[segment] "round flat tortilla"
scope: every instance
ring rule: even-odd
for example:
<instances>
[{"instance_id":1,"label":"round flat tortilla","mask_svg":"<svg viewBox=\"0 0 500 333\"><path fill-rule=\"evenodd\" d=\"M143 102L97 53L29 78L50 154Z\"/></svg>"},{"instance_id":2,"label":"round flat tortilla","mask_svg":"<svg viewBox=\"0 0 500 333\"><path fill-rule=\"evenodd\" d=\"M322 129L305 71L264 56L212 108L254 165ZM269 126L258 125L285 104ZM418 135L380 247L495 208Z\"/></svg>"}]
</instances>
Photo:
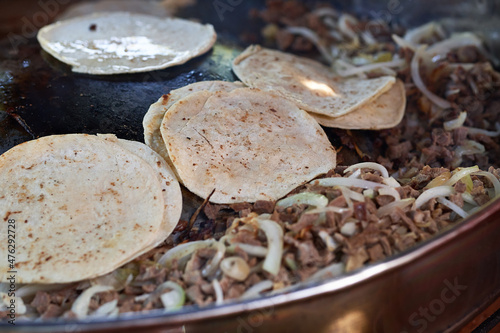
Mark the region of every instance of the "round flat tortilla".
<instances>
[{"instance_id":1,"label":"round flat tortilla","mask_svg":"<svg viewBox=\"0 0 500 333\"><path fill-rule=\"evenodd\" d=\"M96 1L85 1L76 3L69 6L62 14L58 15L57 20L64 20L85 15L93 14L99 12L126 12L151 15L159 17L164 17L171 16L171 14L163 4L161 0L98 0Z\"/></svg>"},{"instance_id":2,"label":"round flat tortilla","mask_svg":"<svg viewBox=\"0 0 500 333\"><path fill-rule=\"evenodd\" d=\"M320 125L327 127L331 127L345 129L358 129L377 130L391 128L397 126L401 121L405 113L406 105L406 94L403 82L398 79L396 83L388 92L383 94L374 101L367 104L345 115L339 117L333 118L322 115L311 113L311 115L317 120Z\"/></svg>"},{"instance_id":3,"label":"round flat tortilla","mask_svg":"<svg viewBox=\"0 0 500 333\"><path fill-rule=\"evenodd\" d=\"M258 88L262 90L277 93L293 102L301 109L330 117L337 117L347 114L377 98L390 89L395 82L395 78L391 76L385 76L373 79L362 79L354 78L345 80L337 77L331 72L329 68L315 61L283 52L263 48L254 45L249 47L233 61L233 70L240 80L250 87Z\"/></svg>"},{"instance_id":4,"label":"round flat tortilla","mask_svg":"<svg viewBox=\"0 0 500 333\"><path fill-rule=\"evenodd\" d=\"M143 119L144 137L145 143L166 160L169 165L175 170L166 150L165 143L161 135L160 127L165 114L172 105L181 99L192 93L204 90L212 92L219 91L230 91L245 86L240 82L210 81L201 81L173 90L168 94L161 97L156 103L152 104Z\"/></svg>"},{"instance_id":5,"label":"round flat tortilla","mask_svg":"<svg viewBox=\"0 0 500 333\"><path fill-rule=\"evenodd\" d=\"M196 195L206 198L215 190L209 201L216 203L254 202L258 200L277 200L296 187L334 168L336 164L336 153L324 132L315 120L306 112L282 97L256 89L240 88L229 92L216 92L202 91L190 94L173 105L166 114L163 120L161 130L170 157L185 186Z\"/></svg>"},{"instance_id":6,"label":"round flat tortilla","mask_svg":"<svg viewBox=\"0 0 500 333\"><path fill-rule=\"evenodd\" d=\"M8 254L8 225L15 224L15 266L18 283L64 283L91 278L111 272L126 261L130 260L155 240L163 222L164 206L162 191L157 174L150 165L142 159L117 145L94 136L78 134L45 137L18 145L0 156L0 214L2 221L0 236L0 253ZM0 262L0 282L6 282L10 269L6 259Z\"/></svg>"},{"instance_id":7,"label":"round flat tortilla","mask_svg":"<svg viewBox=\"0 0 500 333\"><path fill-rule=\"evenodd\" d=\"M144 253L155 247L164 241L172 232L179 220L182 212L182 195L180 186L173 172L162 157L147 146L139 142L121 139L117 139L115 135L98 135L99 137L117 144L121 147L127 150L146 161L155 171L159 182L161 186L164 203L164 213L163 222L155 240L147 247L140 252Z\"/></svg>"},{"instance_id":8,"label":"round flat tortilla","mask_svg":"<svg viewBox=\"0 0 500 333\"><path fill-rule=\"evenodd\" d=\"M59 60L72 66L74 72L105 75L111 74L143 72L161 69L181 64L208 51L216 41L216 34L212 25L205 25L177 18L160 18L148 15L117 12L115 13L101 13L60 21L44 27L40 30L37 37L43 49Z\"/></svg>"}]
</instances>

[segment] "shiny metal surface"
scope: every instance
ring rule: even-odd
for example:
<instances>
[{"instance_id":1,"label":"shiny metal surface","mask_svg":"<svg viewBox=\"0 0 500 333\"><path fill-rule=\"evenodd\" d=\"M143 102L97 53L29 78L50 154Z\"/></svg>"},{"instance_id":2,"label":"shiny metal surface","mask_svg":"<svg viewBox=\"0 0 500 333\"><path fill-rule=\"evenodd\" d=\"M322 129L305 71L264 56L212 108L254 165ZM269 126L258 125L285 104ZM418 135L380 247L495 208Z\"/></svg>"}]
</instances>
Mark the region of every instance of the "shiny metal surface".
<instances>
[{"instance_id":1,"label":"shiny metal surface","mask_svg":"<svg viewBox=\"0 0 500 333\"><path fill-rule=\"evenodd\" d=\"M497 200L478 213L435 238L418 246L410 251L334 280L285 294L272 296L251 301L201 309L187 308L180 312L171 314L147 313L110 321L25 323L12 326L0 323L0 332L145 332L155 333L186 332L398 332L454 332L477 312L494 300L500 293L500 201ZM351 6L369 13L395 16L403 22L413 24L436 16L428 16L431 10L440 15L451 12L457 17L456 8L447 12L439 8L466 2L447 1L437 4L431 1L392 1L365 1L341 2L343 8ZM208 8L204 15L212 16L221 29L229 29L235 21L241 21L251 4L261 4L259 0L234 7L224 24L213 10L213 3L208 1L199 5ZM487 9L476 6L475 1L469 1L470 10L461 8L463 14L469 13L473 17L485 18L485 22L490 22L492 15L498 14L498 1L481 1ZM185 81L175 78L175 72L167 77L171 85L153 80L134 79L132 84L123 84L124 89L135 89L139 83L144 87L150 82L154 82L143 96L153 99L156 93L148 90L159 87L170 88ZM486 24L478 27L494 41L494 28ZM75 91L86 88L91 80L86 77L80 77L81 83L72 87ZM132 138L139 137L138 133L125 128L123 134ZM396 14L392 6L396 2L404 8ZM93 98L94 102L106 105L107 99ZM36 5L36 1L20 0L29 8L29 4ZM101 86L106 86L111 81L99 80ZM90 93L99 94L98 89L88 88ZM75 97L75 105L81 106L80 100ZM195 65L207 60L203 58L196 61ZM23 6L18 5L16 10L23 10ZM121 106L113 101L115 109ZM189 66L179 70L192 70ZM60 131L55 127L49 131ZM23 17L18 12L15 17ZM193 79L189 73L188 81Z\"/></svg>"}]
</instances>

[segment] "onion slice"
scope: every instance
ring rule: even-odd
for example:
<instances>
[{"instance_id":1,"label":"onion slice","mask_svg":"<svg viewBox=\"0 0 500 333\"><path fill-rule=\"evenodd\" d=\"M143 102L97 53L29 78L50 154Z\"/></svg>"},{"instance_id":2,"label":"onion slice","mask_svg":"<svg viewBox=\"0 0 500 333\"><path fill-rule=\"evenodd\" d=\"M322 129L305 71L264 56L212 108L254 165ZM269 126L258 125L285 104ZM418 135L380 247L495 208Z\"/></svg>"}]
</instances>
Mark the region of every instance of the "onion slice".
<instances>
[{"instance_id":1,"label":"onion slice","mask_svg":"<svg viewBox=\"0 0 500 333\"><path fill-rule=\"evenodd\" d=\"M401 199L399 192L395 189L391 187L387 188L382 188L378 189L379 196L380 195L386 195L394 197L395 201L400 201Z\"/></svg>"},{"instance_id":2,"label":"onion slice","mask_svg":"<svg viewBox=\"0 0 500 333\"><path fill-rule=\"evenodd\" d=\"M257 297L261 292L265 290L270 289L273 287L273 282L270 280L265 280L256 284L249 288L246 292L241 295L240 299L244 300L247 299Z\"/></svg>"},{"instance_id":3,"label":"onion slice","mask_svg":"<svg viewBox=\"0 0 500 333\"><path fill-rule=\"evenodd\" d=\"M370 189L375 189L383 187L390 187L390 186L383 184L365 180L359 179L352 179L340 177L333 177L331 178L325 178L312 181L313 184L315 184L326 187L342 186L351 187L355 187L367 189L372 188Z\"/></svg>"},{"instance_id":4,"label":"onion slice","mask_svg":"<svg viewBox=\"0 0 500 333\"><path fill-rule=\"evenodd\" d=\"M415 202L415 198L406 198L408 199L404 199L397 201L395 201L380 207L375 214L380 218L387 215L391 212L395 210L397 208L403 209L408 206Z\"/></svg>"},{"instance_id":5,"label":"onion slice","mask_svg":"<svg viewBox=\"0 0 500 333\"><path fill-rule=\"evenodd\" d=\"M457 118L443 123L443 126L446 131L451 131L454 129L461 127L464 123L467 117L467 113L468 112L464 111L460 113L460 114Z\"/></svg>"},{"instance_id":6,"label":"onion slice","mask_svg":"<svg viewBox=\"0 0 500 333\"><path fill-rule=\"evenodd\" d=\"M235 256L229 257L223 259L220 264L220 268L224 274L240 282L246 280L250 273L250 268L245 260L240 257Z\"/></svg>"},{"instance_id":7,"label":"onion slice","mask_svg":"<svg viewBox=\"0 0 500 333\"><path fill-rule=\"evenodd\" d=\"M335 263L333 264L328 266L324 268L319 270L310 277L307 281L310 282L316 282L327 278L331 278L336 277L342 274L345 270L345 265L342 263Z\"/></svg>"},{"instance_id":8,"label":"onion slice","mask_svg":"<svg viewBox=\"0 0 500 333\"><path fill-rule=\"evenodd\" d=\"M109 286L96 285L91 287L87 289L79 296L76 299L72 304L71 311L75 314L78 319L86 318L88 314L90 301L93 296L98 293L105 292L113 290L113 287Z\"/></svg>"},{"instance_id":9,"label":"onion slice","mask_svg":"<svg viewBox=\"0 0 500 333\"><path fill-rule=\"evenodd\" d=\"M230 248L237 247L238 247L242 250L250 255L257 257L264 257L268 254L268 249L264 247L256 245L247 244L243 243L233 243Z\"/></svg>"},{"instance_id":10,"label":"onion slice","mask_svg":"<svg viewBox=\"0 0 500 333\"><path fill-rule=\"evenodd\" d=\"M185 301L185 292L183 288L178 284L174 282L170 281L166 281L157 287L155 293L162 293L160 298L163 305L166 311L176 310L180 308L184 305ZM164 293L161 292L166 289L171 289L171 291Z\"/></svg>"},{"instance_id":11,"label":"onion slice","mask_svg":"<svg viewBox=\"0 0 500 333\"><path fill-rule=\"evenodd\" d=\"M338 75L342 77L347 77L380 69L386 68L401 67L405 65L406 61L403 59L393 59L395 60L384 62L378 62L365 65L361 66L354 66L348 69L341 69L337 67L335 70Z\"/></svg>"},{"instance_id":12,"label":"onion slice","mask_svg":"<svg viewBox=\"0 0 500 333\"><path fill-rule=\"evenodd\" d=\"M181 244L169 250L158 260L158 264L165 267L169 268L174 260L178 260L186 256L191 254L200 249L211 248L218 249L216 254L210 263L206 265L204 270L206 274L212 272L213 266L218 265L224 254L225 250L225 246L213 239L209 239L202 241L197 241Z\"/></svg>"},{"instance_id":13,"label":"onion slice","mask_svg":"<svg viewBox=\"0 0 500 333\"><path fill-rule=\"evenodd\" d=\"M448 181L446 181L444 185L451 186L455 185L456 183L464 177L473 173L479 172L480 170L477 165L472 167L462 168L457 168L454 173Z\"/></svg>"},{"instance_id":14,"label":"onion slice","mask_svg":"<svg viewBox=\"0 0 500 333\"><path fill-rule=\"evenodd\" d=\"M473 173L474 175L483 176L489 179L490 181L493 185L495 193L495 198L499 196L500 196L500 182L491 172L485 171L479 171Z\"/></svg>"},{"instance_id":15,"label":"onion slice","mask_svg":"<svg viewBox=\"0 0 500 333\"><path fill-rule=\"evenodd\" d=\"M422 56L425 52L426 46L420 46L416 50L411 62L411 75L416 87L432 102L439 107L443 109L451 108L451 103L444 99L438 96L429 90L424 83L420 75L419 68L420 64L419 63Z\"/></svg>"},{"instance_id":16,"label":"onion slice","mask_svg":"<svg viewBox=\"0 0 500 333\"><path fill-rule=\"evenodd\" d=\"M117 306L119 300L115 299L102 305L92 313L89 317L114 317L118 316L119 312L119 310Z\"/></svg>"},{"instance_id":17,"label":"onion slice","mask_svg":"<svg viewBox=\"0 0 500 333\"><path fill-rule=\"evenodd\" d=\"M214 290L215 296L216 297L215 304L218 305L222 304L224 300L223 291L221 286L218 280L217 279L213 279L215 280L212 280L212 285Z\"/></svg>"},{"instance_id":18,"label":"onion slice","mask_svg":"<svg viewBox=\"0 0 500 333\"><path fill-rule=\"evenodd\" d=\"M273 275L278 274L280 268L283 252L283 230L280 225L276 222L271 220L265 219L256 218L259 227L265 234L267 239L268 247L268 251L263 264L263 269Z\"/></svg>"},{"instance_id":19,"label":"onion slice","mask_svg":"<svg viewBox=\"0 0 500 333\"><path fill-rule=\"evenodd\" d=\"M456 213L463 218L465 218L469 216L470 215L466 212L460 207L454 203L449 200L442 197L438 197L437 200L440 203L446 206L451 209Z\"/></svg>"},{"instance_id":20,"label":"onion slice","mask_svg":"<svg viewBox=\"0 0 500 333\"><path fill-rule=\"evenodd\" d=\"M415 201L412 209L418 209L424 204L433 198L440 197L445 197L450 195L454 193L454 191L453 187L444 185L442 186L438 186L424 191Z\"/></svg>"},{"instance_id":21,"label":"onion slice","mask_svg":"<svg viewBox=\"0 0 500 333\"><path fill-rule=\"evenodd\" d=\"M334 240L326 231L322 230L320 231L319 231L318 235L326 245L328 251L332 252L336 249L338 245Z\"/></svg>"},{"instance_id":22,"label":"onion slice","mask_svg":"<svg viewBox=\"0 0 500 333\"><path fill-rule=\"evenodd\" d=\"M378 163L370 162L361 162L363 163L358 163L350 166L344 170L344 174L348 172L356 170L365 168L375 170L380 172L382 177L384 178L388 178L389 174L386 168L382 165Z\"/></svg>"},{"instance_id":23,"label":"onion slice","mask_svg":"<svg viewBox=\"0 0 500 333\"><path fill-rule=\"evenodd\" d=\"M285 198L277 202L275 206L285 207L289 207L295 204L299 205L302 204L306 204L311 206L320 207L325 207L328 203L328 199L323 195L315 193L309 192L302 192Z\"/></svg>"},{"instance_id":24,"label":"onion slice","mask_svg":"<svg viewBox=\"0 0 500 333\"><path fill-rule=\"evenodd\" d=\"M293 34L296 34L301 36L307 39L313 43L323 56L329 63L332 63L334 59L333 59L332 55L325 46L322 42L317 34L312 30L308 28L302 27L287 27L284 29Z\"/></svg>"},{"instance_id":25,"label":"onion slice","mask_svg":"<svg viewBox=\"0 0 500 333\"><path fill-rule=\"evenodd\" d=\"M495 137L500 135L500 123L496 122L495 125L496 131L490 131L482 129L469 127L464 127L468 129L468 133L473 134L480 134L492 137Z\"/></svg>"}]
</instances>

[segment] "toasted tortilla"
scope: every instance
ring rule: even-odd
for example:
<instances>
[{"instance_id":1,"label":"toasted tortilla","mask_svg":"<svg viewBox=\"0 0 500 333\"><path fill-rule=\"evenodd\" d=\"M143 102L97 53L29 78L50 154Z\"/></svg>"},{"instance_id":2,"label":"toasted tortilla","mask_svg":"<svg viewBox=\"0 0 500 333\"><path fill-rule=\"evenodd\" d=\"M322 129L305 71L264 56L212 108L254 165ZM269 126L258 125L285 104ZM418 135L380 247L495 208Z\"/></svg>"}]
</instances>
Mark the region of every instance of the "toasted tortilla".
<instances>
[{"instance_id":1,"label":"toasted tortilla","mask_svg":"<svg viewBox=\"0 0 500 333\"><path fill-rule=\"evenodd\" d=\"M216 34L212 25L205 25L177 18L160 18L148 15L119 12L113 13L101 13L73 18L57 22L42 28L38 33L37 37L43 49L59 60L71 66L74 72L105 75L112 74L142 72L162 69L183 63L208 51L216 41Z\"/></svg>"},{"instance_id":2,"label":"toasted tortilla","mask_svg":"<svg viewBox=\"0 0 500 333\"><path fill-rule=\"evenodd\" d=\"M80 134L71 134L45 137L18 145L0 156L0 215L3 220L0 236L0 252L6 254L8 250L8 224L15 224L15 269L18 273L16 279L17 283L63 283L92 278L112 271L139 254L156 239L164 219L164 202L157 174L147 162L129 151L95 136ZM0 282L6 282L11 269L6 259L0 263Z\"/></svg>"},{"instance_id":3,"label":"toasted tortilla","mask_svg":"<svg viewBox=\"0 0 500 333\"><path fill-rule=\"evenodd\" d=\"M258 88L262 90L277 93L293 102L301 109L330 117L338 117L349 113L374 100L391 88L395 82L395 78L391 76L385 76L373 79L360 79L356 78L342 79L338 77L327 67L315 61L283 52L263 48L254 45L249 47L233 61L233 70L240 80L250 87Z\"/></svg>"},{"instance_id":4,"label":"toasted tortilla","mask_svg":"<svg viewBox=\"0 0 500 333\"><path fill-rule=\"evenodd\" d=\"M358 129L377 130L391 128L397 126L401 121L405 113L406 105L406 94L404 85L402 81L397 80L396 84L387 92L383 94L373 102L368 103L361 107L345 115L339 117L333 118L322 115L310 113L322 126L346 129Z\"/></svg>"},{"instance_id":5,"label":"toasted tortilla","mask_svg":"<svg viewBox=\"0 0 500 333\"><path fill-rule=\"evenodd\" d=\"M151 15L159 17L164 17L171 16L171 12L163 5L161 0L95 0L93 1L85 1L76 3L69 6L62 14L58 15L57 20L64 20L75 17L92 14L99 12L126 12Z\"/></svg>"},{"instance_id":6,"label":"toasted tortilla","mask_svg":"<svg viewBox=\"0 0 500 333\"><path fill-rule=\"evenodd\" d=\"M336 153L323 130L311 116L291 102L278 95L256 89L240 88L229 92L217 92L201 91L191 94L174 104L165 115L162 123L161 132L166 144L168 153L184 184L189 190L201 197L206 198L215 190L209 201L216 203L254 202L258 200L276 200L300 185L334 168L336 164Z\"/></svg>"},{"instance_id":7,"label":"toasted tortilla","mask_svg":"<svg viewBox=\"0 0 500 333\"><path fill-rule=\"evenodd\" d=\"M212 92L219 91L229 91L245 86L240 82L210 81L201 81L173 90L168 94L161 97L156 103L152 104L143 119L144 137L145 143L165 159L169 165L175 170L166 150L165 143L161 135L160 127L165 114L170 107L179 100L194 92L205 90Z\"/></svg>"},{"instance_id":8,"label":"toasted tortilla","mask_svg":"<svg viewBox=\"0 0 500 333\"><path fill-rule=\"evenodd\" d=\"M155 247L164 241L172 232L179 220L182 212L182 195L179 183L176 178L173 172L162 157L147 146L139 142L121 139L117 139L115 135L97 135L107 140L113 142L144 160L154 169L162 189L162 193L164 201L164 213L163 222L155 240L147 247L140 251L144 253Z\"/></svg>"}]
</instances>

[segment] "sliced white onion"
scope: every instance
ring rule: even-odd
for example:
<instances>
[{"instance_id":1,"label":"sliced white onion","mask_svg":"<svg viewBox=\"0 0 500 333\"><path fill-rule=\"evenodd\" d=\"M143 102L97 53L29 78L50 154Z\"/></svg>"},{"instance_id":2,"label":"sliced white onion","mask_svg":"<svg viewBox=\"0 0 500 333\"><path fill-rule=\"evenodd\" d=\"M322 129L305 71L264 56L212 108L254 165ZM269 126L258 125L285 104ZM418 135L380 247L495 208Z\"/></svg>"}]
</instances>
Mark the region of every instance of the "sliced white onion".
<instances>
[{"instance_id":1,"label":"sliced white onion","mask_svg":"<svg viewBox=\"0 0 500 333\"><path fill-rule=\"evenodd\" d=\"M427 52L432 55L437 55L446 56L446 54L452 50L463 47L468 46L475 46L481 49L482 45L482 41L478 36L471 32L466 32L462 33L458 33L452 34L450 38L443 40L439 42L435 43L427 49Z\"/></svg>"},{"instance_id":2,"label":"sliced white onion","mask_svg":"<svg viewBox=\"0 0 500 333\"><path fill-rule=\"evenodd\" d=\"M150 298L152 295L151 293L147 293L145 294L139 295L135 297L134 296L134 301L139 302L144 301Z\"/></svg>"},{"instance_id":3,"label":"sliced white onion","mask_svg":"<svg viewBox=\"0 0 500 333\"><path fill-rule=\"evenodd\" d=\"M280 225L276 222L271 220L265 219L256 218L259 227L265 234L267 239L268 247L268 251L263 264L263 269L271 274L275 275L278 274L280 268L283 252L283 230Z\"/></svg>"},{"instance_id":4,"label":"sliced white onion","mask_svg":"<svg viewBox=\"0 0 500 333\"><path fill-rule=\"evenodd\" d=\"M413 51L416 49L416 45L407 41L403 38L395 34L392 34L392 38L397 45L401 48L407 48Z\"/></svg>"},{"instance_id":5,"label":"sliced white onion","mask_svg":"<svg viewBox=\"0 0 500 333\"><path fill-rule=\"evenodd\" d=\"M424 191L415 201L413 207L413 209L417 209L419 208L424 204L433 198L440 197L445 197L450 195L454 193L454 191L453 187L449 186L438 186Z\"/></svg>"},{"instance_id":6,"label":"sliced white onion","mask_svg":"<svg viewBox=\"0 0 500 333\"><path fill-rule=\"evenodd\" d=\"M400 201L401 199L399 192L395 189L391 187L387 188L382 188L378 189L379 196L380 195L386 195L394 197L395 201Z\"/></svg>"},{"instance_id":7,"label":"sliced white onion","mask_svg":"<svg viewBox=\"0 0 500 333\"><path fill-rule=\"evenodd\" d=\"M240 257L235 256L233 257L228 257L223 259L220 263L220 268L224 274L238 281L243 281L249 276L250 272L250 268L247 263L244 259Z\"/></svg>"},{"instance_id":8,"label":"sliced white onion","mask_svg":"<svg viewBox=\"0 0 500 333\"><path fill-rule=\"evenodd\" d=\"M412 198L406 198L408 199L404 199L397 201L392 202L377 209L376 216L380 218L387 215L394 211L397 208L403 209L408 206L414 203L416 199Z\"/></svg>"},{"instance_id":9,"label":"sliced white onion","mask_svg":"<svg viewBox=\"0 0 500 333\"><path fill-rule=\"evenodd\" d=\"M92 313L89 317L114 317L118 316L119 312L119 310L117 306L118 300L116 299L102 305Z\"/></svg>"},{"instance_id":10,"label":"sliced white onion","mask_svg":"<svg viewBox=\"0 0 500 333\"><path fill-rule=\"evenodd\" d=\"M320 207L325 207L328 203L328 199L323 195L317 193L307 192L303 192L301 193L295 194L278 201L275 206L285 207L289 207L295 204L299 205L302 204L306 204L311 206Z\"/></svg>"},{"instance_id":11,"label":"sliced white onion","mask_svg":"<svg viewBox=\"0 0 500 333\"><path fill-rule=\"evenodd\" d=\"M335 263L319 270L310 277L309 277L308 281L311 282L316 282L327 278L331 278L339 276L343 273L345 272L345 265L342 263Z\"/></svg>"},{"instance_id":12,"label":"sliced white onion","mask_svg":"<svg viewBox=\"0 0 500 333\"><path fill-rule=\"evenodd\" d=\"M480 171L480 170L477 165L472 167L462 168L457 168L454 172L454 173L450 178L450 179L445 182L444 185L451 186L455 185L456 183L464 177L476 172Z\"/></svg>"},{"instance_id":13,"label":"sliced white onion","mask_svg":"<svg viewBox=\"0 0 500 333\"><path fill-rule=\"evenodd\" d=\"M474 176L475 175L483 176L489 179L493 185L495 193L495 198L499 196L500 196L500 182L491 172L485 171L477 171L479 172L474 172Z\"/></svg>"},{"instance_id":14,"label":"sliced white onion","mask_svg":"<svg viewBox=\"0 0 500 333\"><path fill-rule=\"evenodd\" d=\"M356 71L357 67L341 59L336 59L333 65L333 67L336 73L340 76L339 72L344 72L344 75L346 71ZM361 72L356 75L361 79L366 79L367 77L366 73L362 72Z\"/></svg>"},{"instance_id":15,"label":"sliced white onion","mask_svg":"<svg viewBox=\"0 0 500 333\"><path fill-rule=\"evenodd\" d=\"M10 307L12 303L11 304L11 299L13 299L15 303L15 313L21 315L26 314L27 309L22 298L17 296L16 294L16 297L11 297L7 294L9 293L0 292L0 297L2 300L3 305L1 308L3 309L0 311L7 311Z\"/></svg>"},{"instance_id":16,"label":"sliced white onion","mask_svg":"<svg viewBox=\"0 0 500 333\"><path fill-rule=\"evenodd\" d=\"M366 189L368 190L364 190L363 193L364 196L369 198L372 199L375 197L375 191L372 189Z\"/></svg>"},{"instance_id":17,"label":"sliced white onion","mask_svg":"<svg viewBox=\"0 0 500 333\"><path fill-rule=\"evenodd\" d=\"M261 292L272 288L274 283L270 280L265 280L256 284L249 288L246 292L241 295L240 299L244 300L247 299L257 297Z\"/></svg>"},{"instance_id":18,"label":"sliced white onion","mask_svg":"<svg viewBox=\"0 0 500 333\"><path fill-rule=\"evenodd\" d=\"M205 277L213 275L217 270L221 261L224 256L226 249L225 245L223 243L215 241L214 246L217 250L217 251L210 261L206 264L202 271L202 275Z\"/></svg>"},{"instance_id":19,"label":"sliced white onion","mask_svg":"<svg viewBox=\"0 0 500 333\"><path fill-rule=\"evenodd\" d=\"M105 286L97 285L89 288L82 292L82 294L76 298L72 305L71 310L76 316L79 320L80 319L86 318L88 314L90 301L93 296L98 293L105 292L113 290L112 286Z\"/></svg>"},{"instance_id":20,"label":"sliced white onion","mask_svg":"<svg viewBox=\"0 0 500 333\"><path fill-rule=\"evenodd\" d=\"M424 37L429 37L436 33L439 35L444 37L443 29L438 23L434 22L428 23L407 31L404 37L404 40L414 45L419 45Z\"/></svg>"},{"instance_id":21,"label":"sliced white onion","mask_svg":"<svg viewBox=\"0 0 500 333\"><path fill-rule=\"evenodd\" d=\"M394 177L390 176L392 177L384 178L383 183L389 186L394 188L398 188L401 187L401 186L397 180Z\"/></svg>"},{"instance_id":22,"label":"sliced white onion","mask_svg":"<svg viewBox=\"0 0 500 333\"><path fill-rule=\"evenodd\" d=\"M366 44L369 45L373 45L377 44L377 42L373 35L369 32L371 31L364 31L361 33L361 37Z\"/></svg>"},{"instance_id":23,"label":"sliced white onion","mask_svg":"<svg viewBox=\"0 0 500 333\"><path fill-rule=\"evenodd\" d=\"M346 178L354 178L356 179L360 177L361 173L361 169L356 169L356 171L355 171L349 176Z\"/></svg>"},{"instance_id":24,"label":"sliced white onion","mask_svg":"<svg viewBox=\"0 0 500 333\"><path fill-rule=\"evenodd\" d=\"M265 247L254 245L242 243L233 243L231 247L238 247L242 250L250 255L257 257L264 257L268 254L268 249Z\"/></svg>"},{"instance_id":25,"label":"sliced white onion","mask_svg":"<svg viewBox=\"0 0 500 333\"><path fill-rule=\"evenodd\" d=\"M333 206L328 206L326 207L318 208L306 211L304 214L318 214L322 213L331 212L342 214L352 211L351 210L350 208L344 208Z\"/></svg>"},{"instance_id":26,"label":"sliced white onion","mask_svg":"<svg viewBox=\"0 0 500 333\"><path fill-rule=\"evenodd\" d=\"M209 273L213 270L213 266L218 265L224 254L220 252L225 252L225 246L213 239L209 239L202 241L197 241L181 244L169 250L158 260L158 264L165 267L169 268L174 260L178 260L186 256L190 255L196 251L200 249L211 248L215 248L217 252L211 262L211 263L206 265L204 269L205 273Z\"/></svg>"},{"instance_id":27,"label":"sliced white onion","mask_svg":"<svg viewBox=\"0 0 500 333\"><path fill-rule=\"evenodd\" d=\"M478 206L478 205L474 199L471 193L467 192L465 192L460 195L462 195L462 199L467 203L474 206Z\"/></svg>"},{"instance_id":28,"label":"sliced white onion","mask_svg":"<svg viewBox=\"0 0 500 333\"><path fill-rule=\"evenodd\" d=\"M411 62L411 75L416 87L433 103L442 109L446 109L451 107L451 103L444 99L438 96L429 90L424 83L420 75L419 68L420 64L419 63L422 56L425 52L426 46L420 46L416 50Z\"/></svg>"},{"instance_id":29,"label":"sliced white onion","mask_svg":"<svg viewBox=\"0 0 500 333\"><path fill-rule=\"evenodd\" d=\"M453 164L452 162L453 167L457 167L462 163L462 159L464 155L483 154L485 151L485 147L481 143L471 140L464 140L464 144L460 145L455 148L454 153Z\"/></svg>"},{"instance_id":30,"label":"sliced white onion","mask_svg":"<svg viewBox=\"0 0 500 333\"><path fill-rule=\"evenodd\" d=\"M364 202L365 200L364 194L356 192L346 187L342 187L342 186L338 188L340 188L342 192L345 197L359 202Z\"/></svg>"},{"instance_id":31,"label":"sliced white onion","mask_svg":"<svg viewBox=\"0 0 500 333\"><path fill-rule=\"evenodd\" d=\"M284 29L293 34L299 35L307 39L313 43L325 59L331 64L334 60L331 54L322 42L317 34L312 30L308 28L302 27L287 27Z\"/></svg>"},{"instance_id":32,"label":"sliced white onion","mask_svg":"<svg viewBox=\"0 0 500 333\"><path fill-rule=\"evenodd\" d=\"M16 291L16 296L19 297L24 298L28 297L33 296L39 291L51 291L56 290L62 288L68 284L29 284L21 287Z\"/></svg>"},{"instance_id":33,"label":"sliced white onion","mask_svg":"<svg viewBox=\"0 0 500 333\"><path fill-rule=\"evenodd\" d=\"M216 300L215 299L215 304L218 305L222 304L224 300L223 291L219 282L217 279L213 279L215 280L212 280L212 285L214 289Z\"/></svg>"},{"instance_id":34,"label":"sliced white onion","mask_svg":"<svg viewBox=\"0 0 500 333\"><path fill-rule=\"evenodd\" d=\"M449 200L442 197L438 197L437 200L440 203L446 206L451 209L456 213L463 218L465 218L469 216L470 215L466 212L460 207L454 203Z\"/></svg>"},{"instance_id":35,"label":"sliced white onion","mask_svg":"<svg viewBox=\"0 0 500 333\"><path fill-rule=\"evenodd\" d=\"M376 70L386 68L401 67L405 65L406 61L403 59L396 59L386 62L378 62L365 65L361 66L357 66L349 69L344 69L336 68L336 73L340 76L347 77Z\"/></svg>"},{"instance_id":36,"label":"sliced white onion","mask_svg":"<svg viewBox=\"0 0 500 333\"><path fill-rule=\"evenodd\" d=\"M460 113L460 114L457 118L443 123L443 126L446 131L451 131L454 129L461 127L464 123L467 117L467 113L468 112L464 111Z\"/></svg>"},{"instance_id":37,"label":"sliced white onion","mask_svg":"<svg viewBox=\"0 0 500 333\"><path fill-rule=\"evenodd\" d=\"M179 309L184 305L185 301L185 297L186 295L184 289L178 284L172 281L166 281L157 287L154 293L161 293L160 299L166 311L174 310ZM166 289L171 289L171 291L164 293L161 292Z\"/></svg>"},{"instance_id":38,"label":"sliced white onion","mask_svg":"<svg viewBox=\"0 0 500 333\"><path fill-rule=\"evenodd\" d=\"M388 178L389 174L386 168L382 165L378 163L370 162L361 162L363 163L358 163L350 166L344 170L344 174L345 173L359 169L363 169L363 168L375 170L380 172L382 177L384 178Z\"/></svg>"},{"instance_id":39,"label":"sliced white onion","mask_svg":"<svg viewBox=\"0 0 500 333\"><path fill-rule=\"evenodd\" d=\"M482 129L469 127L464 127L468 129L468 133L473 134L479 134L488 136L493 137L499 136L500 134L500 123L496 122L495 125L496 131L490 131Z\"/></svg>"},{"instance_id":40,"label":"sliced white onion","mask_svg":"<svg viewBox=\"0 0 500 333\"><path fill-rule=\"evenodd\" d=\"M331 178L325 178L312 181L311 183L314 184L326 187L342 186L351 187L355 187L367 189L375 189L383 187L389 187L388 185L360 179L352 179L340 177L333 177Z\"/></svg>"},{"instance_id":41,"label":"sliced white onion","mask_svg":"<svg viewBox=\"0 0 500 333\"><path fill-rule=\"evenodd\" d=\"M352 23L354 25L358 24L358 20L354 17L348 14L343 14L339 17L338 24L339 30L345 35L353 39L357 38L357 33L348 25L348 21Z\"/></svg>"},{"instance_id":42,"label":"sliced white onion","mask_svg":"<svg viewBox=\"0 0 500 333\"><path fill-rule=\"evenodd\" d=\"M322 230L318 233L319 238L320 237L327 247L327 250L331 252L335 251L338 245L334 240L326 231Z\"/></svg>"},{"instance_id":43,"label":"sliced white onion","mask_svg":"<svg viewBox=\"0 0 500 333\"><path fill-rule=\"evenodd\" d=\"M342 234L349 237L353 236L356 232L356 223L354 222L347 222L341 227L340 232Z\"/></svg>"}]
</instances>

